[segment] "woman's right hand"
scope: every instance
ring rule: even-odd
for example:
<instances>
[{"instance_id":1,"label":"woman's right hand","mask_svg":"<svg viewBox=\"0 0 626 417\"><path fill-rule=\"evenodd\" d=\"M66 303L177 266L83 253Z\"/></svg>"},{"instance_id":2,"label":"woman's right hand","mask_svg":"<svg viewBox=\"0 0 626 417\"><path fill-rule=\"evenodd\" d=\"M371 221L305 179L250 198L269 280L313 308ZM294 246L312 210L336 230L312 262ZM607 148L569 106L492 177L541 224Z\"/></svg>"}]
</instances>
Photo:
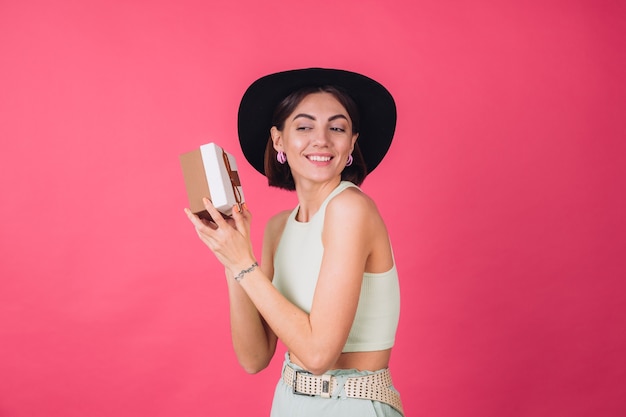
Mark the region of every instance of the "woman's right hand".
<instances>
[{"instance_id":1,"label":"woman's right hand","mask_svg":"<svg viewBox=\"0 0 626 417\"><path fill-rule=\"evenodd\" d=\"M224 218L222 214L214 207L210 200L205 198L204 203L207 210L213 221L204 221L192 213L189 209L185 209L188 218L194 226L199 237L211 250L222 264L235 275L255 262L250 236L250 225L252 216L245 203L240 207L236 205L233 208L233 214L231 219Z\"/></svg>"}]
</instances>

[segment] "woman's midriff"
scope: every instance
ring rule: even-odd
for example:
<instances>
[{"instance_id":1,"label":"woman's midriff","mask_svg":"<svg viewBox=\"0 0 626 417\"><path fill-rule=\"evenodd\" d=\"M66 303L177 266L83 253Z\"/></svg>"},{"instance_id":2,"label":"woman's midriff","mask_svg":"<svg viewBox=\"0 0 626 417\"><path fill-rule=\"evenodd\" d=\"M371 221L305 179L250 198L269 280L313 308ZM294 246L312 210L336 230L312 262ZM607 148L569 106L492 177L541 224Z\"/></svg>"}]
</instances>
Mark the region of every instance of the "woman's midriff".
<instances>
[{"instance_id":1,"label":"woman's midriff","mask_svg":"<svg viewBox=\"0 0 626 417\"><path fill-rule=\"evenodd\" d=\"M331 369L355 369L361 371L376 371L387 368L388 366L391 353L391 349L386 349L388 350L361 352L350 352L342 353ZM307 369L298 358L294 354L290 352L290 361L305 369Z\"/></svg>"}]
</instances>

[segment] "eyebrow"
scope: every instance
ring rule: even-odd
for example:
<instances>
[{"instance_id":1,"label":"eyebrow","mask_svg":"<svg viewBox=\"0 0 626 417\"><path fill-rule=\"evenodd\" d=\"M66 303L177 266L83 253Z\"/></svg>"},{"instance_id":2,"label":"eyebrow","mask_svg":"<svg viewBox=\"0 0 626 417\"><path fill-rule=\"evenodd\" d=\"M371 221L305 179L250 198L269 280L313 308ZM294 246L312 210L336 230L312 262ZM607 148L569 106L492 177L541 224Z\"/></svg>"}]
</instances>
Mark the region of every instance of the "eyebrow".
<instances>
[{"instance_id":1,"label":"eyebrow","mask_svg":"<svg viewBox=\"0 0 626 417\"><path fill-rule=\"evenodd\" d=\"M305 113L300 113L295 116L294 116L292 120L294 120L301 117L309 119L314 121L318 120L313 116ZM341 114L337 114L337 115L332 116L327 120L329 121L333 121L339 119L343 119L348 120L348 119L345 115Z\"/></svg>"}]
</instances>

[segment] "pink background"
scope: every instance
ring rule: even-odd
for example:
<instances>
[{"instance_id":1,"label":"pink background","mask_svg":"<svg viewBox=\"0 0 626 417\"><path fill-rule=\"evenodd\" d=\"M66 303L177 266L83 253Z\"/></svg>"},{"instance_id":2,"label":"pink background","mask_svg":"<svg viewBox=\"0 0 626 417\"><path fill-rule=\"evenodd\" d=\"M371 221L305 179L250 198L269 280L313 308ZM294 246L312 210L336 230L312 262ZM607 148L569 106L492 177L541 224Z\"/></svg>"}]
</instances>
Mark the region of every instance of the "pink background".
<instances>
[{"instance_id":1,"label":"pink background","mask_svg":"<svg viewBox=\"0 0 626 417\"><path fill-rule=\"evenodd\" d=\"M263 224L274 212L295 205L294 195L268 188L260 175L244 162L237 140L236 115L241 94L254 79L269 72L308 66L337 67L362 72L384 83L396 97L399 114L396 138L388 157L364 184L387 220L401 276L402 314L391 370L409 416L625 416L626 362L624 179L626 84L624 79L626 9L624 1L508 1L374 0L297 2L289 1L58 1L0 0L0 417L14 417L267 415L284 350L283 346L269 369L251 377L237 366L230 344L226 287L220 265L197 239L182 210L187 204L178 155L214 140L237 156L248 202L254 214L254 241L259 255Z\"/></svg>"}]
</instances>

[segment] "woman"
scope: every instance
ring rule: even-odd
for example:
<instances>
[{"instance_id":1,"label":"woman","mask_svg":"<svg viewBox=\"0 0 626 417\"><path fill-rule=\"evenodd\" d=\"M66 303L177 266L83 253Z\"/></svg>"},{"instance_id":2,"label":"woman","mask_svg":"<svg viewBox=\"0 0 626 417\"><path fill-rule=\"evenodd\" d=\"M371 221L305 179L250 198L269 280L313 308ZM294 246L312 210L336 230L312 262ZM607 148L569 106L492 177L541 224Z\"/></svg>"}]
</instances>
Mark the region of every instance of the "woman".
<instances>
[{"instance_id":1,"label":"woman","mask_svg":"<svg viewBox=\"0 0 626 417\"><path fill-rule=\"evenodd\" d=\"M396 113L393 98L382 85L362 75L346 71L314 68L283 72L262 77L250 86L242 99L239 111L239 136L244 155L257 170L268 177L269 185L296 191L299 204L295 209L277 214L266 224L261 263L255 259L250 239L250 213L245 205L241 208L235 206L232 219L224 219L207 199L205 205L214 222L204 222L186 210L200 237L225 267L229 291L233 345L240 363L248 373L256 373L267 366L274 354L278 337L288 349L281 378L276 388L271 416L403 416L399 395L392 385L388 367L399 316L399 295L398 280L388 233L374 202L358 188L367 174L379 164L389 147L395 129Z\"/></svg>"}]
</instances>

